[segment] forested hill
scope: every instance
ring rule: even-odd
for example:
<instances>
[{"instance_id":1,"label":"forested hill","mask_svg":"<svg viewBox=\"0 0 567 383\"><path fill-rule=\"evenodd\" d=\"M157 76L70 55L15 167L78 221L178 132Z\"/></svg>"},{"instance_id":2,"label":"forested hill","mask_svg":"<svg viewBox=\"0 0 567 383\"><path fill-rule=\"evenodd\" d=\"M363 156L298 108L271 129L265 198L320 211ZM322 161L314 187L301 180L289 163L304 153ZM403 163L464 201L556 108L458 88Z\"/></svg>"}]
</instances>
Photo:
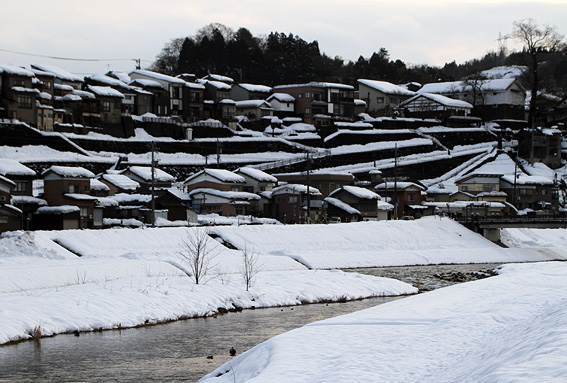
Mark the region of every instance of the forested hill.
<instances>
[{"instance_id":1,"label":"forested hill","mask_svg":"<svg viewBox=\"0 0 567 383\"><path fill-rule=\"evenodd\" d=\"M196 35L172 40L165 45L150 69L170 75L176 75L182 73L191 73L201 77L211 73L226 75L240 82L263 84L272 86L280 84L320 81L338 82L355 85L358 78L371 78L398 84L413 82L425 83L443 81L455 81L493 67L504 65L527 65L525 54L518 52L507 55L503 52L490 52L481 58L468 61L462 64L446 63L442 68L426 65L409 65L398 59L392 60L386 48L380 48L369 57L360 56L355 62L345 60L338 56L333 58L320 51L317 41L308 42L296 35L274 32L262 37L254 36L247 28L239 28L236 32L221 24L209 24L198 31ZM545 73L540 77L545 80L543 86L547 91L562 95L567 94L567 50L548 53L545 66L540 69Z\"/></svg>"}]
</instances>

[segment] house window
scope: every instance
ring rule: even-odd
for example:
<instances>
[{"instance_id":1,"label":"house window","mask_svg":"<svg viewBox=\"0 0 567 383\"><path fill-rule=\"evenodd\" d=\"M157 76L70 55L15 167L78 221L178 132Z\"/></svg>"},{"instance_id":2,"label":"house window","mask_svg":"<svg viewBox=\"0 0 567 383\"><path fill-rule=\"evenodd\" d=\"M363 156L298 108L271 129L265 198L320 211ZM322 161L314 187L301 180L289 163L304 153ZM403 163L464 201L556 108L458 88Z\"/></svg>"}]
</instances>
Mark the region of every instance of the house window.
<instances>
[{"instance_id":1,"label":"house window","mask_svg":"<svg viewBox=\"0 0 567 383\"><path fill-rule=\"evenodd\" d=\"M180 98L180 91L179 87L172 87L172 98Z\"/></svg>"},{"instance_id":2,"label":"house window","mask_svg":"<svg viewBox=\"0 0 567 383\"><path fill-rule=\"evenodd\" d=\"M18 106L20 108L31 109L32 107L32 99L31 95L19 95L17 96Z\"/></svg>"},{"instance_id":3,"label":"house window","mask_svg":"<svg viewBox=\"0 0 567 383\"><path fill-rule=\"evenodd\" d=\"M461 185L461 191L465 192L469 192L467 191L469 190L467 185L463 185L462 187Z\"/></svg>"},{"instance_id":4,"label":"house window","mask_svg":"<svg viewBox=\"0 0 567 383\"><path fill-rule=\"evenodd\" d=\"M305 107L305 114L307 115L311 114L311 108L307 107L306 109Z\"/></svg>"},{"instance_id":5,"label":"house window","mask_svg":"<svg viewBox=\"0 0 567 383\"><path fill-rule=\"evenodd\" d=\"M310 98L311 97L310 92L306 92L305 94L305 98Z\"/></svg>"},{"instance_id":6,"label":"house window","mask_svg":"<svg viewBox=\"0 0 567 383\"><path fill-rule=\"evenodd\" d=\"M231 186L231 191L233 192L237 192L239 191L239 187L237 186Z\"/></svg>"},{"instance_id":7,"label":"house window","mask_svg":"<svg viewBox=\"0 0 567 383\"><path fill-rule=\"evenodd\" d=\"M383 98L385 97L377 97L377 103L380 104L384 104L385 99Z\"/></svg>"},{"instance_id":8,"label":"house window","mask_svg":"<svg viewBox=\"0 0 567 383\"><path fill-rule=\"evenodd\" d=\"M198 92L191 92L190 97L190 101L193 102L200 102L200 93Z\"/></svg>"},{"instance_id":9,"label":"house window","mask_svg":"<svg viewBox=\"0 0 567 383\"><path fill-rule=\"evenodd\" d=\"M496 190L496 186L494 185L483 185L482 190L483 188L483 192L491 192Z\"/></svg>"},{"instance_id":10,"label":"house window","mask_svg":"<svg viewBox=\"0 0 567 383\"><path fill-rule=\"evenodd\" d=\"M235 213L238 215L242 215L243 213L243 206L239 205L238 204L235 208Z\"/></svg>"},{"instance_id":11,"label":"house window","mask_svg":"<svg viewBox=\"0 0 567 383\"><path fill-rule=\"evenodd\" d=\"M111 108L111 103L108 101L104 101L103 104L103 112L107 112L106 113L110 112Z\"/></svg>"},{"instance_id":12,"label":"house window","mask_svg":"<svg viewBox=\"0 0 567 383\"><path fill-rule=\"evenodd\" d=\"M88 207L86 207L82 206L81 208L80 206L80 216L83 217L88 217L89 214Z\"/></svg>"},{"instance_id":13,"label":"house window","mask_svg":"<svg viewBox=\"0 0 567 383\"><path fill-rule=\"evenodd\" d=\"M297 196L291 196L289 197L288 198L288 203L297 203L298 199L297 201Z\"/></svg>"},{"instance_id":14,"label":"house window","mask_svg":"<svg viewBox=\"0 0 567 383\"><path fill-rule=\"evenodd\" d=\"M407 197L408 197L407 200L411 202L415 201L415 195L413 194L408 194Z\"/></svg>"},{"instance_id":15,"label":"house window","mask_svg":"<svg viewBox=\"0 0 567 383\"><path fill-rule=\"evenodd\" d=\"M79 187L79 185L73 184L69 184L69 193L78 193L80 192Z\"/></svg>"},{"instance_id":16,"label":"house window","mask_svg":"<svg viewBox=\"0 0 567 383\"><path fill-rule=\"evenodd\" d=\"M2 216L1 218L0 216L0 224L7 224L8 222L8 217L6 217Z\"/></svg>"},{"instance_id":17,"label":"house window","mask_svg":"<svg viewBox=\"0 0 567 383\"><path fill-rule=\"evenodd\" d=\"M27 190L27 183L25 182L19 181L17 182L16 183L16 187L15 191L18 192L26 192Z\"/></svg>"}]
</instances>

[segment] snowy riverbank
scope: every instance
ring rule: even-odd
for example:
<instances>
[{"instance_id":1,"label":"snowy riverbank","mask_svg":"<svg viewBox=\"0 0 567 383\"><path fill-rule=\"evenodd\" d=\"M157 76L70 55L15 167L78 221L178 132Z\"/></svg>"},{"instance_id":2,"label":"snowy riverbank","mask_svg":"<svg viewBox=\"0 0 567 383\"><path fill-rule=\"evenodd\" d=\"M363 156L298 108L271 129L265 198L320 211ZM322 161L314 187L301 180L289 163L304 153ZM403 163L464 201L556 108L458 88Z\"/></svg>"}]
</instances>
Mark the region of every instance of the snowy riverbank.
<instances>
[{"instance_id":1,"label":"snowy riverbank","mask_svg":"<svg viewBox=\"0 0 567 383\"><path fill-rule=\"evenodd\" d=\"M228 227L84 230L4 233L0 239L0 343L66 332L129 327L196 316L212 315L225 309L294 305L308 302L335 301L373 296L411 294L417 291L413 286L394 280L321 269L444 263L524 262L564 259L567 251L558 246L551 251L501 248L450 220L432 218L413 221L367 222L354 224L290 226L278 225ZM181 271L188 266L180 261L179 253L189 232L207 230L219 239L214 241L216 258L207 283L198 285ZM243 252L235 249L245 249L259 258L259 271L252 287L247 292L242 276Z\"/></svg>"},{"instance_id":2,"label":"snowy riverbank","mask_svg":"<svg viewBox=\"0 0 567 383\"><path fill-rule=\"evenodd\" d=\"M202 379L201 383L254 381L263 382L369 382L373 381L396 382L550 382L563 382L567 373L565 354L567 347L567 263L562 262L537 263L504 265L500 270L501 275L483 280L456 285L377 306L373 308L311 324L270 339L239 356Z\"/></svg>"}]
</instances>

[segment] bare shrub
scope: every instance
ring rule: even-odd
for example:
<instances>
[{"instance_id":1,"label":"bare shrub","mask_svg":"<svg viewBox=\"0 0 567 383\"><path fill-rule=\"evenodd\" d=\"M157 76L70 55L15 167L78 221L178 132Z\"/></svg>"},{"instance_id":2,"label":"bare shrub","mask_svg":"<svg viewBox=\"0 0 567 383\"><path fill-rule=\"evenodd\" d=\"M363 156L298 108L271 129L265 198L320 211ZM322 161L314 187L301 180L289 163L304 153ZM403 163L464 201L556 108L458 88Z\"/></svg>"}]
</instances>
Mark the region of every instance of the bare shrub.
<instances>
[{"instance_id":1,"label":"bare shrub","mask_svg":"<svg viewBox=\"0 0 567 383\"><path fill-rule=\"evenodd\" d=\"M259 259L259 257L256 253L249 251L246 246L243 252L243 258L242 273L243 277L246 287L247 292L251 286L252 288L256 276L260 270L261 266Z\"/></svg>"},{"instance_id":2,"label":"bare shrub","mask_svg":"<svg viewBox=\"0 0 567 383\"><path fill-rule=\"evenodd\" d=\"M214 261L219 252L218 247L218 243L210 237L209 230L189 230L187 237L182 241L179 253L180 257L184 264L188 265L188 273L185 271L195 282L196 284L205 283L207 278L216 265Z\"/></svg>"}]
</instances>

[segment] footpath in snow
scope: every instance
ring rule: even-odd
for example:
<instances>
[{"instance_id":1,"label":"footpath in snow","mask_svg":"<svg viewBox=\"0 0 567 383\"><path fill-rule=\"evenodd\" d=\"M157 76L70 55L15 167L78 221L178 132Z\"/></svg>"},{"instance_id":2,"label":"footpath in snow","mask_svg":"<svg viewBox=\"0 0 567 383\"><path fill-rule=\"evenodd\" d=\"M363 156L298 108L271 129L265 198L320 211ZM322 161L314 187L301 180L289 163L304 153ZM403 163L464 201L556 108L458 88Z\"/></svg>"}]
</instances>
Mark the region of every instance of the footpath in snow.
<instances>
[{"instance_id":1,"label":"footpath in snow","mask_svg":"<svg viewBox=\"0 0 567 383\"><path fill-rule=\"evenodd\" d=\"M411 221L394 221L331 225L273 225L232 227L80 230L6 233L0 237L0 344L12 341L67 332L130 327L197 316L212 315L220 311L243 308L276 306L360 298L373 296L411 294L418 292L413 286L399 281L344 272L330 269L344 268L447 263L503 263L565 259L565 252L558 246L550 253L536 249L503 249L448 219L432 219ZM218 240L212 241L216 255L207 283L197 285L184 273L189 267L180 260L180 252L189 233L209 230ZM243 248L258 257L258 273L251 288L247 292L243 278Z\"/></svg>"},{"instance_id":2,"label":"footpath in snow","mask_svg":"<svg viewBox=\"0 0 567 383\"><path fill-rule=\"evenodd\" d=\"M358 312L310 324L273 338L251 349L202 379L200 383L277 382L405 382L470 383L519 382L564 382L567 375L567 295L567 263L563 262L502 265L499 276L453 286L391 302Z\"/></svg>"}]
</instances>

